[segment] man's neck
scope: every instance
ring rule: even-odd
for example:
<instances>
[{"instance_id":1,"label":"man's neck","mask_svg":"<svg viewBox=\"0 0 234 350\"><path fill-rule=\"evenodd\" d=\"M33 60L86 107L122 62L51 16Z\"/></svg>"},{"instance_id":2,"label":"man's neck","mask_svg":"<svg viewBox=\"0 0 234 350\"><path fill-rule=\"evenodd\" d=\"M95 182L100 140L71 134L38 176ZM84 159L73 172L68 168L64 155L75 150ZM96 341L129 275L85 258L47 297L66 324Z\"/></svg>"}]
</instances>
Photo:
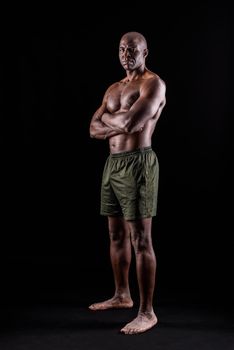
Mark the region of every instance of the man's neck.
<instances>
[{"instance_id":1,"label":"man's neck","mask_svg":"<svg viewBox=\"0 0 234 350\"><path fill-rule=\"evenodd\" d=\"M139 69L132 71L126 71L127 76L127 80L129 81L133 81L136 80L141 79L144 74L146 70L145 67L140 67Z\"/></svg>"}]
</instances>

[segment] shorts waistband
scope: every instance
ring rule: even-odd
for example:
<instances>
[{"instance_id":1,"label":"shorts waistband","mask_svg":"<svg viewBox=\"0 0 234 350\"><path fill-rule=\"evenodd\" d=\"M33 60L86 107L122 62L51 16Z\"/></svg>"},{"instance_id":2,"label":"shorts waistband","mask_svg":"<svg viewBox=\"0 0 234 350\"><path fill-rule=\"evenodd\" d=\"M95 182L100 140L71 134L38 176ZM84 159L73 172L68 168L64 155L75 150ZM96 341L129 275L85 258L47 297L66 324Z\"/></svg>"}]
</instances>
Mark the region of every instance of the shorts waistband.
<instances>
[{"instance_id":1,"label":"shorts waistband","mask_svg":"<svg viewBox=\"0 0 234 350\"><path fill-rule=\"evenodd\" d=\"M110 157L113 158L121 157L125 156L136 155L134 154L144 153L152 150L152 147L150 146L147 147L139 148L135 150L130 151L126 151L117 153L110 153Z\"/></svg>"}]
</instances>

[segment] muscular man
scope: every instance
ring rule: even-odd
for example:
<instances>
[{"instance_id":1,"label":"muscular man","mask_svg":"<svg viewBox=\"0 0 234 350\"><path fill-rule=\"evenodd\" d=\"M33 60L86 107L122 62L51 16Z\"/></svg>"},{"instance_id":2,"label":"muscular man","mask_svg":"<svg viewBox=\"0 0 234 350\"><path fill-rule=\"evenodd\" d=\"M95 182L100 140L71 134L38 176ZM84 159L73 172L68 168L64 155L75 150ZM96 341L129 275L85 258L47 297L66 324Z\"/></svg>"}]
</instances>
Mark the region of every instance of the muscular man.
<instances>
[{"instance_id":1,"label":"muscular man","mask_svg":"<svg viewBox=\"0 0 234 350\"><path fill-rule=\"evenodd\" d=\"M121 332L127 334L135 334L144 332L156 325L157 319L153 309L153 297L155 285L156 260L151 238L152 217L156 215L159 167L157 157L151 146L151 139L158 119L166 102L165 94L166 90L165 84L159 76L146 68L145 61L148 54L147 43L143 35L137 32L128 32L121 37L119 48L119 59L126 72L126 77L110 86L105 93L102 103L93 116L90 125L90 136L94 138L109 141L110 154L107 159L103 172L101 194L101 214L107 216L110 240L110 256L114 276L115 288L114 296L110 299L90 305L90 310L103 310L113 308L131 308L133 304L129 288L129 272L132 247L136 258L136 269L139 288L140 302L138 313L135 319L122 328Z\"/></svg>"}]
</instances>

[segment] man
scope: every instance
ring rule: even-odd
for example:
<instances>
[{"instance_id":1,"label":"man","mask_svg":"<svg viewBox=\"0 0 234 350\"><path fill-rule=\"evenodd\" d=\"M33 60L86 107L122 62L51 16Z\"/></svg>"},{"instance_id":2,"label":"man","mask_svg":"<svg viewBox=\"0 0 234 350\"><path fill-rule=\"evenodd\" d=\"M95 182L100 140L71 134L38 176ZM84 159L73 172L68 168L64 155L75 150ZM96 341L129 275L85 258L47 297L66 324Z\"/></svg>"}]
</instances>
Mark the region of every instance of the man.
<instances>
[{"instance_id":1,"label":"man","mask_svg":"<svg viewBox=\"0 0 234 350\"><path fill-rule=\"evenodd\" d=\"M157 324L157 318L153 309L153 296L155 285L156 260L151 237L152 217L156 215L159 167L157 157L151 146L151 139L158 119L166 102L165 94L166 90L165 84L159 76L146 68L145 61L148 54L147 43L143 35L137 32L128 32L121 37L119 48L119 56L120 62L126 72L126 77L110 86L105 93L102 103L93 116L90 125L90 137L103 140L108 139L109 143L110 153L103 172L101 194L101 214L107 216L110 240L110 254L115 284L115 293L112 298L89 306L91 310L103 310L113 308L131 308L133 304L130 293L128 280L131 257L131 249L133 245L136 261L136 270L139 287L140 303L137 317L120 330L125 334L135 334L145 332Z\"/></svg>"}]
</instances>

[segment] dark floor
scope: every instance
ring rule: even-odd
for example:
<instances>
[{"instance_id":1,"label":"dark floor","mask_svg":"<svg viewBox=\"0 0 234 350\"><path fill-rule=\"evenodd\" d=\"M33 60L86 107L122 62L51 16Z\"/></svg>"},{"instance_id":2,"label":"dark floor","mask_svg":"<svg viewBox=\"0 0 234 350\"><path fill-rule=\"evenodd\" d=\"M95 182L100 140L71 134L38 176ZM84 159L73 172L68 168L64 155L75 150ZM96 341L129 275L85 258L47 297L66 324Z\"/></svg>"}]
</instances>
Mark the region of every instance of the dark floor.
<instances>
[{"instance_id":1,"label":"dark floor","mask_svg":"<svg viewBox=\"0 0 234 350\"><path fill-rule=\"evenodd\" d=\"M119 331L124 325L135 317L138 309L138 291L132 275L131 284L131 292L135 304L133 309L123 310L112 310L93 312L88 309L89 304L112 296L114 286L110 269L102 271L95 270L79 273L70 265L32 265L15 263L2 269L0 297L0 350L106 350L114 349L123 350L139 349L152 350L234 350L234 325L232 317L232 304L233 299L224 284L216 290L203 281L199 290L186 285L186 278L183 284L175 286L159 279L154 302L154 308L159 320L158 325L147 332L137 335L123 335Z\"/></svg>"},{"instance_id":2,"label":"dark floor","mask_svg":"<svg viewBox=\"0 0 234 350\"><path fill-rule=\"evenodd\" d=\"M44 300L37 304L28 302L28 305L10 304L2 306L1 315L0 350L70 350L117 349L121 350L126 349L164 349L169 350L173 349L200 350L234 350L234 328L228 310L220 306L214 307L206 305L190 305L186 304L176 305L171 301L164 301L155 307L159 321L158 325L146 333L138 335L124 335L119 332L120 328L136 316L137 306L130 310L112 310L93 312L88 309L88 298L75 302L71 295L71 302L49 303Z\"/></svg>"}]
</instances>

